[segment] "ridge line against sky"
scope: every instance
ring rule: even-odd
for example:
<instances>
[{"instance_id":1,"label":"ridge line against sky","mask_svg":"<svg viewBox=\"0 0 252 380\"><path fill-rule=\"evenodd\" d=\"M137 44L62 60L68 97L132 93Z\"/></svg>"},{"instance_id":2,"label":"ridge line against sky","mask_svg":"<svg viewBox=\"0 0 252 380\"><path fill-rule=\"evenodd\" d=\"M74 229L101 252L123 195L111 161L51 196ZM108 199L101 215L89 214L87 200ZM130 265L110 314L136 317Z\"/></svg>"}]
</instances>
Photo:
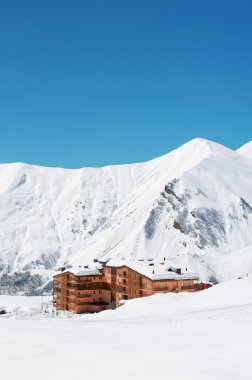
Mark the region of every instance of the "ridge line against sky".
<instances>
[{"instance_id":1,"label":"ridge line against sky","mask_svg":"<svg viewBox=\"0 0 252 380\"><path fill-rule=\"evenodd\" d=\"M237 149L232 149L224 145L214 141L201 138L195 138L189 141L188 141L180 146L177 147L159 156L150 158L150 159L144 161L134 162L131 161L127 163L123 163L119 164L115 163L111 164L109 163L105 165L101 166L85 166L73 168L68 168L57 166L53 166L41 165L25 162L12 162L0 163L0 165L9 165L22 164L30 166L40 167L61 169L66 170L76 170L74 169L79 170L87 168L93 169L91 168L100 168L116 166L132 165L137 164L144 164L162 157L174 152L185 145L197 140L201 140L205 142L208 142L219 145L225 148L231 149L231 151L239 153L243 155L248 156L249 155L242 151L244 151L244 147L246 151L248 148L252 150L252 141L250 141L246 143Z\"/></svg>"},{"instance_id":2,"label":"ridge line against sky","mask_svg":"<svg viewBox=\"0 0 252 380\"><path fill-rule=\"evenodd\" d=\"M198 136L215 141L235 150L252 139L252 76L251 21L252 3L246 0L202 2L198 0L174 2L143 0L130 0L126 2L95 0L91 2L75 1L71 3L46 0L42 3L15 0L2 4L0 19L1 52L0 71L0 163L13 162L28 162L35 165L70 168L91 167L142 162L161 156Z\"/></svg>"}]
</instances>

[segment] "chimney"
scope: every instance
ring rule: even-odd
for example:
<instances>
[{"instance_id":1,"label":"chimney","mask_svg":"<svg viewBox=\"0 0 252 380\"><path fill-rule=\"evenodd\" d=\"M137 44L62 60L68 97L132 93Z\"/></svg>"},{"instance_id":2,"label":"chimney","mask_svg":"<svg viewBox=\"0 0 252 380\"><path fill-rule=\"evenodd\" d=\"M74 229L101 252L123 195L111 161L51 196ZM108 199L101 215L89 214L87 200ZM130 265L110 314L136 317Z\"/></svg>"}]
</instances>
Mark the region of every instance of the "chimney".
<instances>
[{"instance_id":1,"label":"chimney","mask_svg":"<svg viewBox=\"0 0 252 380\"><path fill-rule=\"evenodd\" d=\"M176 271L177 274L181 275L181 268L177 268Z\"/></svg>"}]
</instances>

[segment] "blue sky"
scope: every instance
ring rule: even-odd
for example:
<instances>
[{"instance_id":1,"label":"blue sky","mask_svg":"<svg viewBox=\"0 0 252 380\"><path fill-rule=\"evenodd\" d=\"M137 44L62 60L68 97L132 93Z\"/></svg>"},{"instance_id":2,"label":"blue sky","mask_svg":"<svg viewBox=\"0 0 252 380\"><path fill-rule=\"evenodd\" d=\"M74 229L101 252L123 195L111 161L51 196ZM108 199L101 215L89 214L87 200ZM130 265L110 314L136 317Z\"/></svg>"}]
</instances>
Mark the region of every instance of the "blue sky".
<instances>
[{"instance_id":1,"label":"blue sky","mask_svg":"<svg viewBox=\"0 0 252 380\"><path fill-rule=\"evenodd\" d=\"M0 163L20 161L49 166L61 166L71 168L143 161L164 154L196 136L214 140L235 149L252 139L252 45L251 1L140 0L44 1L13 1L2 2L0 16Z\"/></svg>"}]
</instances>

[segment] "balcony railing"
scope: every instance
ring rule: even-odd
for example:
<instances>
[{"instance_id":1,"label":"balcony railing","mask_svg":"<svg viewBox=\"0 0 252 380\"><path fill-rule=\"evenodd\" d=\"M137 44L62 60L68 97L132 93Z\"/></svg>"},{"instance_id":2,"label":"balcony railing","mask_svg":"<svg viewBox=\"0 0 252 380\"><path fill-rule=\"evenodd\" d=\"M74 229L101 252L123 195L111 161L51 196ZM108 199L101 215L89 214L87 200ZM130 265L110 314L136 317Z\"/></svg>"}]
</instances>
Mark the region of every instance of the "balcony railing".
<instances>
[{"instance_id":1,"label":"balcony railing","mask_svg":"<svg viewBox=\"0 0 252 380\"><path fill-rule=\"evenodd\" d=\"M75 302L75 305L80 306L87 306L85 305L90 306L108 306L109 304L110 303L101 301L97 302L77 302L79 301Z\"/></svg>"},{"instance_id":2,"label":"balcony railing","mask_svg":"<svg viewBox=\"0 0 252 380\"><path fill-rule=\"evenodd\" d=\"M109 284L105 282L98 282L80 283L72 283L68 282L66 286L70 289L83 290L110 290L110 284Z\"/></svg>"},{"instance_id":3,"label":"balcony railing","mask_svg":"<svg viewBox=\"0 0 252 380\"><path fill-rule=\"evenodd\" d=\"M87 278L82 278L84 279L68 279L67 282L69 283L76 284L81 283L79 284L84 283L90 283L95 282L91 279Z\"/></svg>"}]
</instances>

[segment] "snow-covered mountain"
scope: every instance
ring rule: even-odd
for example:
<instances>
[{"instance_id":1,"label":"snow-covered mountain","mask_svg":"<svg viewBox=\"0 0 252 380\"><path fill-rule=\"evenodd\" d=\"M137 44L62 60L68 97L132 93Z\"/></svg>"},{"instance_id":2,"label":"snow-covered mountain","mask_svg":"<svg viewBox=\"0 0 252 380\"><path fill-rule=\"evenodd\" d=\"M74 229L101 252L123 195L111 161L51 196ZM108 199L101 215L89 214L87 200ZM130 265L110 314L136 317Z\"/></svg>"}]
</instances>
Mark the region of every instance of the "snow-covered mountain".
<instances>
[{"instance_id":1,"label":"snow-covered mountain","mask_svg":"<svg viewBox=\"0 0 252 380\"><path fill-rule=\"evenodd\" d=\"M236 151L252 159L252 141L249 142L241 147L241 148Z\"/></svg>"},{"instance_id":2,"label":"snow-covered mountain","mask_svg":"<svg viewBox=\"0 0 252 380\"><path fill-rule=\"evenodd\" d=\"M99 168L86 168L73 170L40 167L20 163L0 165L0 270L1 274L0 287L2 294L19 290L30 294L50 289L49 282L54 269L64 264L73 265L83 265L85 261L97 257L118 257L136 260L147 258L159 259L164 258L173 265L199 272L202 279L210 278L217 281L242 276L252 271L252 161L245 146L236 152L213 142L201 139L195 139L169 154L145 163Z\"/></svg>"}]
</instances>

